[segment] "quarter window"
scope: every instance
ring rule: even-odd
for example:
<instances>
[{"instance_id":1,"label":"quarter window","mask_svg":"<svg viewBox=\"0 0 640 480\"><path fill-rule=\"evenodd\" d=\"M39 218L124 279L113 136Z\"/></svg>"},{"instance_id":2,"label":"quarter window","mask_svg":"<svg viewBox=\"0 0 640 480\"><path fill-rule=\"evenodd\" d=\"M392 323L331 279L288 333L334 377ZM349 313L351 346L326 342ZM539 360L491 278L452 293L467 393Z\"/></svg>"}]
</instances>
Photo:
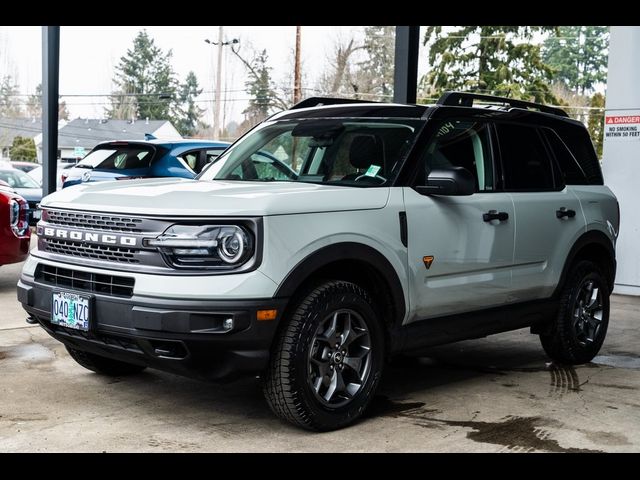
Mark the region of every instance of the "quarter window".
<instances>
[{"instance_id":1,"label":"quarter window","mask_svg":"<svg viewBox=\"0 0 640 480\"><path fill-rule=\"evenodd\" d=\"M585 173L565 144L554 131L545 128L544 133L554 154L561 171L561 174L564 179L564 183L568 185L585 185L589 184Z\"/></svg>"}]
</instances>

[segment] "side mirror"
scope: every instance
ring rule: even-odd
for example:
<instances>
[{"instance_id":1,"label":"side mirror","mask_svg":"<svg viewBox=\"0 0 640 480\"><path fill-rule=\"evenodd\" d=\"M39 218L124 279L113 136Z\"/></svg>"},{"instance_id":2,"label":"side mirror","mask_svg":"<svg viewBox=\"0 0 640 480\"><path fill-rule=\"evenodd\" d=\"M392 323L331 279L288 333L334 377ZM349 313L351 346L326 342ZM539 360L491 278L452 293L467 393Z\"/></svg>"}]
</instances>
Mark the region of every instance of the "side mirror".
<instances>
[{"instance_id":1,"label":"side mirror","mask_svg":"<svg viewBox=\"0 0 640 480\"><path fill-rule=\"evenodd\" d=\"M472 195L475 191L475 180L472 174L466 169L462 167L453 167L444 169L435 169L430 172L424 186L416 186L415 189L418 193L425 195L453 195L457 196Z\"/></svg>"}]
</instances>

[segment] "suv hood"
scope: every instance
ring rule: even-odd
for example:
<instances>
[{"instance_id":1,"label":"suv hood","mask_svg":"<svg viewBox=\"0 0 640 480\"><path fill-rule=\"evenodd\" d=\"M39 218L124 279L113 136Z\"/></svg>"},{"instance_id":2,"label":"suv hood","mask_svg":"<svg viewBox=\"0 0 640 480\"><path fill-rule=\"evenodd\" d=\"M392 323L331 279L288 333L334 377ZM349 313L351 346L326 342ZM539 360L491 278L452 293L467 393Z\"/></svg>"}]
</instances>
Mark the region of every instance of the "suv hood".
<instances>
[{"instance_id":1,"label":"suv hood","mask_svg":"<svg viewBox=\"0 0 640 480\"><path fill-rule=\"evenodd\" d=\"M41 207L53 207L87 211L118 212L147 215L186 216L259 216L353 210L378 209L386 205L390 189L385 187L375 188L341 187L303 183L284 182L197 181L188 179L161 178L144 180L123 180L83 184L66 188L45 197L41 203Z\"/></svg>"}]
</instances>

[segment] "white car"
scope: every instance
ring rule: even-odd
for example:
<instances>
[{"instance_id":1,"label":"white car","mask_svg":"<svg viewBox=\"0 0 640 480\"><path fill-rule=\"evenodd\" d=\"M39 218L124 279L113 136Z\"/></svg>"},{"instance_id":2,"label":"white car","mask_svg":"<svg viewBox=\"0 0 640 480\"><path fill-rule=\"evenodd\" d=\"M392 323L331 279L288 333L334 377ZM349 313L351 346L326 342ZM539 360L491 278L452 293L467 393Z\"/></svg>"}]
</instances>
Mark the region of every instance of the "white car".
<instances>
[{"instance_id":1,"label":"white car","mask_svg":"<svg viewBox=\"0 0 640 480\"><path fill-rule=\"evenodd\" d=\"M61 190L63 183L63 171L73 167L77 164L73 162L57 162L56 181L56 190ZM37 167L27 172L28 175L38 182L38 184L42 185L43 179L43 169L42 165L38 165Z\"/></svg>"},{"instance_id":2,"label":"white car","mask_svg":"<svg viewBox=\"0 0 640 480\"><path fill-rule=\"evenodd\" d=\"M568 364L588 362L596 355L605 338L609 316L609 299L616 268L614 248L620 221L616 198L604 184L600 167L585 127L558 109L501 98L451 92L431 106L360 103L315 98L274 116L233 144L195 180L153 179L83 185L53 193L42 201L43 217L38 226L38 245L26 262L18 286L18 297L31 318L64 344L77 363L99 373L121 375L151 367L214 381L243 374L262 374L266 399L276 415L304 428L329 431L358 420L377 390L386 357L429 346L526 327L540 335L542 346L552 359ZM288 173L255 156L264 151L289 167ZM504 105L473 107L476 100Z\"/></svg>"}]
</instances>

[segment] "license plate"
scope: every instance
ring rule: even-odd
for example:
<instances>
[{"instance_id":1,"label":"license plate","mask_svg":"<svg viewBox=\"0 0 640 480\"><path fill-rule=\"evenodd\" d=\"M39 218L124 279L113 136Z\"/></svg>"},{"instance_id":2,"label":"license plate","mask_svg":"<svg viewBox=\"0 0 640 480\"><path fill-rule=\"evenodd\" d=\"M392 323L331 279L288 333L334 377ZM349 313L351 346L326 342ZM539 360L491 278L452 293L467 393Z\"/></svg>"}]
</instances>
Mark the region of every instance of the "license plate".
<instances>
[{"instance_id":1,"label":"license plate","mask_svg":"<svg viewBox=\"0 0 640 480\"><path fill-rule=\"evenodd\" d=\"M32 210L32 217L39 220L41 217L41 210Z\"/></svg>"},{"instance_id":2,"label":"license plate","mask_svg":"<svg viewBox=\"0 0 640 480\"><path fill-rule=\"evenodd\" d=\"M89 331L90 319L90 298L85 296L67 292L53 292L52 297L51 323L65 327L85 331Z\"/></svg>"}]
</instances>

